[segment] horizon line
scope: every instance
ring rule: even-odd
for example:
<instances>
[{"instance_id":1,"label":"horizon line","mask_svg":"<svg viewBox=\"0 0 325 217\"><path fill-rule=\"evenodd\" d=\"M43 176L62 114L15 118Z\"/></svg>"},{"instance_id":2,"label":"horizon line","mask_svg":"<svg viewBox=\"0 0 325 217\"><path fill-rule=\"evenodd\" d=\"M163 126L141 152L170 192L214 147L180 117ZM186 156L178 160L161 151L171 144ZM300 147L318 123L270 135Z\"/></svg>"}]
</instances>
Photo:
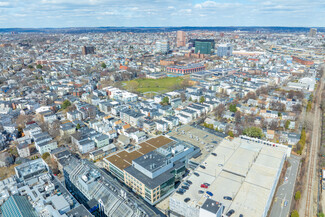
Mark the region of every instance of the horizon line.
<instances>
[{"instance_id":1,"label":"horizon line","mask_svg":"<svg viewBox=\"0 0 325 217\"><path fill-rule=\"evenodd\" d=\"M88 26L68 27L0 27L0 29L59 29L78 28L219 28L267 28L325 28L325 26L276 26L278 25L270 26L235 26L231 25L233 26Z\"/></svg>"}]
</instances>

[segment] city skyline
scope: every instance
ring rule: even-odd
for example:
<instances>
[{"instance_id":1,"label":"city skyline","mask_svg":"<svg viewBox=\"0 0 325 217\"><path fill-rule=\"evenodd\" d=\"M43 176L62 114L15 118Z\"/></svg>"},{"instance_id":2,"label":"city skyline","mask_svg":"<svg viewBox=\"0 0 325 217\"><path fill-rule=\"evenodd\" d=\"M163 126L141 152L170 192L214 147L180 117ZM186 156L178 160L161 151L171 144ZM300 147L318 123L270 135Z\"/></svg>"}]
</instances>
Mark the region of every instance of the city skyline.
<instances>
[{"instance_id":1,"label":"city skyline","mask_svg":"<svg viewBox=\"0 0 325 217\"><path fill-rule=\"evenodd\" d=\"M20 1L16 0L8 1L0 0L0 28L52 28L75 27L92 27L107 26L118 27L122 26L129 27L137 27L141 26L148 27L208 26L274 26L297 27L320 27L324 26L324 19L320 15L325 13L325 3L320 0L306 1L308 0L289 0L284 2L279 0L265 1L248 0L250 1L236 0L227 1L195 0L189 1L179 0L173 1L169 0L165 1L158 0L154 1L142 0L133 2L126 0L121 1L113 0L48 0L36 1L24 0Z\"/></svg>"}]
</instances>

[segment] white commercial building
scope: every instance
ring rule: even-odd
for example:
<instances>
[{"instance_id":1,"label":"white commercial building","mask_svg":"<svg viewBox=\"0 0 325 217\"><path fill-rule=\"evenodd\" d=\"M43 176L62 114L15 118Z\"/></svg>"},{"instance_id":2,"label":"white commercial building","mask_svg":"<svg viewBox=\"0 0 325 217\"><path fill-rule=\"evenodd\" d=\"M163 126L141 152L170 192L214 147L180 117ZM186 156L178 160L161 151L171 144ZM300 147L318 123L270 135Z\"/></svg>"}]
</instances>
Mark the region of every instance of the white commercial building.
<instances>
[{"instance_id":1,"label":"white commercial building","mask_svg":"<svg viewBox=\"0 0 325 217\"><path fill-rule=\"evenodd\" d=\"M286 146L272 143L243 136L242 138L236 138L231 141L224 139L213 151L214 154L209 155L193 173L189 175L188 179L193 183L184 194L175 193L170 198L170 207L171 211L186 217L199 217L201 212L202 207L208 198L223 204L225 208L225 213L232 209L235 211L236 215L243 214L243 216L258 217L266 217L271 204L284 162L289 155L291 150ZM202 183L208 183L208 188L201 188ZM191 199L187 202L183 201L186 197ZM227 200L223 197L231 197L232 200Z\"/></svg>"}]
</instances>

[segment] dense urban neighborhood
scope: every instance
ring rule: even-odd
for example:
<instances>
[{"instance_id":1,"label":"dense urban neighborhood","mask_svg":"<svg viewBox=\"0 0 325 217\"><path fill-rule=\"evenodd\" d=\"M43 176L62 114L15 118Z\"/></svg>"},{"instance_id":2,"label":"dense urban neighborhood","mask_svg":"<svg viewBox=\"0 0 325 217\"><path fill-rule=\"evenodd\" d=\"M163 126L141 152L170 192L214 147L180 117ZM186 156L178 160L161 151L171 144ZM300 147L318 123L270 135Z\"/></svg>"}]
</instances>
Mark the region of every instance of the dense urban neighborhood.
<instances>
[{"instance_id":1,"label":"dense urban neighborhood","mask_svg":"<svg viewBox=\"0 0 325 217\"><path fill-rule=\"evenodd\" d=\"M254 31L217 31L197 29L167 29L163 31L124 31L65 33L48 32L44 33L11 31L0 33L0 196L1 216L6 217L18 216L65 217L111 216L122 217L150 216L193 217L223 216L250 217L324 216L325 206L325 111L325 31L312 28L307 31L271 31L262 29Z\"/></svg>"}]
</instances>

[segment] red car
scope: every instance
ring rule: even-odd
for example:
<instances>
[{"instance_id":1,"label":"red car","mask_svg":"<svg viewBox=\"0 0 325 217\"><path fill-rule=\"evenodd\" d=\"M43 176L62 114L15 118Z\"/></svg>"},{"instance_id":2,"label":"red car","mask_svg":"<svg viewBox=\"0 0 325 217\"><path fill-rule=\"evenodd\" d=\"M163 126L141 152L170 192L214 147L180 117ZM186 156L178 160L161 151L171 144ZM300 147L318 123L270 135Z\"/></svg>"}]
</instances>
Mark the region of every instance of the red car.
<instances>
[{"instance_id":1,"label":"red car","mask_svg":"<svg viewBox=\"0 0 325 217\"><path fill-rule=\"evenodd\" d=\"M208 188L208 186L204 184L201 184L201 188Z\"/></svg>"}]
</instances>

